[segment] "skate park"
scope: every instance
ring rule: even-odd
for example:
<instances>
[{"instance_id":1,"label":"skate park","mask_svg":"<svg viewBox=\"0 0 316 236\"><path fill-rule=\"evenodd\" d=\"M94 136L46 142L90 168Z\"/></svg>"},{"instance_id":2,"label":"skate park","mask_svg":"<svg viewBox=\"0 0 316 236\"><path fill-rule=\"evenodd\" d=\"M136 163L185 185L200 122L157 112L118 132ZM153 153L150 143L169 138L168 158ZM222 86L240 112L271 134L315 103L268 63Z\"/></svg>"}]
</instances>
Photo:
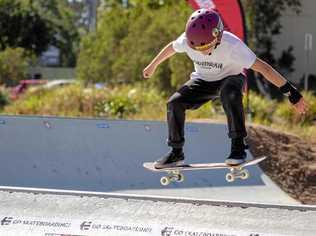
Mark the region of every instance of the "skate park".
<instances>
[{"instance_id":1,"label":"skate park","mask_svg":"<svg viewBox=\"0 0 316 236\"><path fill-rule=\"evenodd\" d=\"M315 1L309 0L252 1L226 0L189 0L185 1L153 0L148 1L130 0L68 0L36 1L6 0L0 2L1 17L0 88L0 236L233 236L316 236L316 119L316 58L312 48L316 32ZM228 169L216 169L183 171L184 180L163 186L160 179L167 173L150 172L143 167L143 162L151 162L167 154L170 150L167 144L166 104L173 93L183 86L193 71L193 65L195 71L209 71L204 79L217 81L225 70L231 77L242 72L247 74L243 88L245 103L234 105L239 110L244 106L251 149L247 150L248 161L266 155L267 159L257 165L248 166L249 178L227 182ZM230 152L231 141L228 137L227 126L236 112L225 113L222 104L215 102L186 115L184 151L187 163L223 162ZM263 70L257 70L244 53L248 47L258 59L262 59L294 87L290 93L282 92L280 80ZM188 52L199 51L204 55L197 54L189 60L182 52L183 41L178 42L178 54L164 62L157 59L171 42L176 42L185 31L186 38L193 36L192 40L187 40ZM300 103L301 117L293 112L293 89L302 94L307 103ZM206 17L190 17L193 11L205 12L202 8L213 11ZM244 43L237 45L228 43L236 36ZM200 32L189 35L188 23ZM237 102L227 92L228 104ZM201 95L200 91L188 100L195 100ZM307 105L310 101L312 110L307 111ZM229 38L224 30L233 34ZM198 24L192 24L195 18Z\"/></svg>"},{"instance_id":2,"label":"skate park","mask_svg":"<svg viewBox=\"0 0 316 236\"><path fill-rule=\"evenodd\" d=\"M314 206L302 205L284 192L257 166L249 166L250 178L229 183L225 179L226 170L201 170L184 172L185 178L184 182L162 186L159 180L163 173L154 173L144 169L141 163L154 160L169 150L166 144L167 128L165 122L151 121L136 121L114 120L18 116L0 116L1 152L1 196L2 201L0 210L2 226L0 230L12 230L10 235L17 235L34 230L34 235L43 235L43 233L71 233L75 235L104 235L106 229L110 235L167 235L169 229L169 235L188 235L199 232L229 235L293 235L312 235L316 215ZM187 123L185 152L188 163L222 162L229 150L226 124ZM258 215L266 217L272 225L263 225L257 228L249 225L259 224ZM237 218L246 214L248 220L237 227L232 225ZM69 224L49 224L54 218L56 222L68 220ZM300 226L296 223L290 224L292 218L302 222ZM212 219L212 226L210 231L207 218ZM189 228L185 222L193 222ZM181 219L173 218L177 214Z\"/></svg>"}]
</instances>

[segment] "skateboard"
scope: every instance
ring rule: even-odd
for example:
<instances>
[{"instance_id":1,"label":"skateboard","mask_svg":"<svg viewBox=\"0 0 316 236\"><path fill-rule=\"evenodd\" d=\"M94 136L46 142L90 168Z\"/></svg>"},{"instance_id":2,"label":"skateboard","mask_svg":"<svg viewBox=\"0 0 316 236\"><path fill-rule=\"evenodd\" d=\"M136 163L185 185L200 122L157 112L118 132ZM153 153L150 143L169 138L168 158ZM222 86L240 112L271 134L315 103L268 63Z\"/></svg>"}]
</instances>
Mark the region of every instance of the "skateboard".
<instances>
[{"instance_id":1,"label":"skateboard","mask_svg":"<svg viewBox=\"0 0 316 236\"><path fill-rule=\"evenodd\" d=\"M175 167L170 167L159 169L154 167L154 162L147 162L143 163L143 167L151 171L156 172L166 172L168 176L164 176L160 179L160 183L165 186L173 182L184 182L184 175L180 172L191 170L197 170L220 169L229 169L230 172L226 174L226 181L231 182L235 181L235 179L239 178L243 180L249 178L250 174L248 170L245 167L258 164L260 162L266 159L268 157L264 156L250 160L249 160L239 165L228 165L224 163L203 163L189 164L185 164Z\"/></svg>"}]
</instances>

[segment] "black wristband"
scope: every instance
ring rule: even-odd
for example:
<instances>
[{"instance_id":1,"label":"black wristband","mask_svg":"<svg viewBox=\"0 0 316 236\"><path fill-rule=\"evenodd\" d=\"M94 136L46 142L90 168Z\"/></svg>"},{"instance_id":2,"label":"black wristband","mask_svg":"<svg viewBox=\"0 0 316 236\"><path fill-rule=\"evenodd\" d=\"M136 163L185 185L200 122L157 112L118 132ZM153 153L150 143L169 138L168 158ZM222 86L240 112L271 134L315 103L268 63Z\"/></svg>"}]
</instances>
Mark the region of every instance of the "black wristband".
<instances>
[{"instance_id":1,"label":"black wristband","mask_svg":"<svg viewBox=\"0 0 316 236\"><path fill-rule=\"evenodd\" d=\"M296 88L289 82L287 82L287 83L279 88L282 93L287 96L288 96L289 101L293 104L296 104L302 97L302 96Z\"/></svg>"}]
</instances>

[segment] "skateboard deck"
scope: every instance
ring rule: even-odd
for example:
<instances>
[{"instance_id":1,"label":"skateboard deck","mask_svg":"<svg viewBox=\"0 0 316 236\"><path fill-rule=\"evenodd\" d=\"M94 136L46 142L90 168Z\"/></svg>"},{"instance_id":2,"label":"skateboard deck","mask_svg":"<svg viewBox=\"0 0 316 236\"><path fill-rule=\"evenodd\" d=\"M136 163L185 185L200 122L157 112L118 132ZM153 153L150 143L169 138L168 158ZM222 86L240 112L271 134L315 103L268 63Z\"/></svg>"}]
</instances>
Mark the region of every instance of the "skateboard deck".
<instances>
[{"instance_id":1,"label":"skateboard deck","mask_svg":"<svg viewBox=\"0 0 316 236\"><path fill-rule=\"evenodd\" d=\"M154 167L154 162L147 162L143 163L143 167L153 172L165 172L169 175L162 177L160 181L162 185L167 185L171 182L182 182L184 179L184 175L180 172L184 171L195 170L221 169L228 169L231 171L225 175L228 182L233 182L236 178L245 179L249 178L250 175L248 170L245 167L258 164L260 162L266 159L268 157L265 156L249 160L239 165L228 165L225 163L207 163L185 164L174 167L169 167L158 169Z\"/></svg>"}]
</instances>

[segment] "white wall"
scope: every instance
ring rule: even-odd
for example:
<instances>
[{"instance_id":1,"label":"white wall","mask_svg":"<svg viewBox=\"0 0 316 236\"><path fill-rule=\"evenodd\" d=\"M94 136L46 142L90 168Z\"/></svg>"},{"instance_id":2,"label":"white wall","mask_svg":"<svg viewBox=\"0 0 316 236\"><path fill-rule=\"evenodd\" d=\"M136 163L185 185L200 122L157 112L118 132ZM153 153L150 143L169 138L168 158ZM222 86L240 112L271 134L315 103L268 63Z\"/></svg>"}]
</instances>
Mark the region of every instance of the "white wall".
<instances>
[{"instance_id":1,"label":"white wall","mask_svg":"<svg viewBox=\"0 0 316 236\"><path fill-rule=\"evenodd\" d=\"M282 50L287 49L291 44L294 48L293 53L296 59L294 62L294 67L295 71L287 77L289 79L296 82L302 77L305 72L305 67L306 57L304 48L305 38L305 34L309 33L313 35L313 51L311 52L310 69L310 74L316 74L316 9L316 0L301 0L302 6L301 12L298 16L293 12L287 11L283 16L281 22L283 27L280 35L276 37L276 49L275 53L276 57L281 55Z\"/></svg>"}]
</instances>

